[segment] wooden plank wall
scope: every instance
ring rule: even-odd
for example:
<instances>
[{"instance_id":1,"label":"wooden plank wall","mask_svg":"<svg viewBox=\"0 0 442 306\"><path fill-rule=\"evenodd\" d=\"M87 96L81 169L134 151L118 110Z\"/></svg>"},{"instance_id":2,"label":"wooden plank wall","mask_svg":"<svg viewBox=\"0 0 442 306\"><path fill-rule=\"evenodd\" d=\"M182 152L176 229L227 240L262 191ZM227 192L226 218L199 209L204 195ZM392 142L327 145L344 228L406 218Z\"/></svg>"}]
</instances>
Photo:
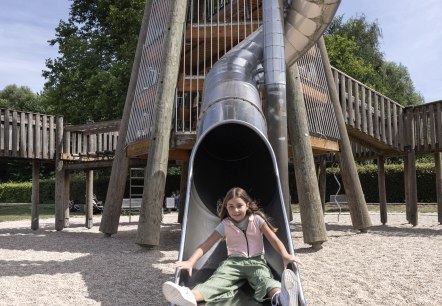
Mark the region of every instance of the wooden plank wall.
<instances>
[{"instance_id":1,"label":"wooden plank wall","mask_svg":"<svg viewBox=\"0 0 442 306\"><path fill-rule=\"evenodd\" d=\"M28 112L23 112L6 109L0 109L0 157L9 158L17 158L38 159L42 160L49 159L54 159L55 149L55 116L41 114Z\"/></svg>"},{"instance_id":2,"label":"wooden plank wall","mask_svg":"<svg viewBox=\"0 0 442 306\"><path fill-rule=\"evenodd\" d=\"M404 113L407 120L408 130L408 137L411 137L408 143L410 149L414 149L418 153L427 153L442 152L442 101L435 101L437 102L428 103L417 106L405 108Z\"/></svg>"},{"instance_id":3,"label":"wooden plank wall","mask_svg":"<svg viewBox=\"0 0 442 306\"><path fill-rule=\"evenodd\" d=\"M87 131L64 131L63 154L62 159L66 160L89 159L96 159L113 157L116 148L118 137L118 131L114 131L99 133L91 133Z\"/></svg>"}]
</instances>

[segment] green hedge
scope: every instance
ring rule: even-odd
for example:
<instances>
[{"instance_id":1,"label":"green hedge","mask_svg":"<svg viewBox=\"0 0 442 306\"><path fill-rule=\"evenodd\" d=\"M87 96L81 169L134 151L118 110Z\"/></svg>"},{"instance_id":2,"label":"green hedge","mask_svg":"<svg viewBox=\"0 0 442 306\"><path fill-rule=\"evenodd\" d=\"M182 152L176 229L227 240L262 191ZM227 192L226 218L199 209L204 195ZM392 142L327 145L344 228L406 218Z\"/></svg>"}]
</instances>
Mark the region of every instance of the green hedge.
<instances>
[{"instance_id":1,"label":"green hedge","mask_svg":"<svg viewBox=\"0 0 442 306\"><path fill-rule=\"evenodd\" d=\"M417 169L418 201L426 203L436 202L436 188L434 168L434 163L418 163ZM390 164L385 165L387 198L387 202L392 203L403 203L405 198L404 193L404 188L403 165L397 164ZM32 182L25 182L23 183L6 183L0 184L0 203L27 203L31 202ZM362 166L358 166L358 172L367 203L379 203L378 191L377 166L372 164ZM70 197L77 203L85 203L85 186L86 186L84 173L71 175L70 192ZM345 193L340 174L339 169L331 167L327 169L327 184L326 199L329 200L330 196L337 193L339 186L335 179L337 178L341 185L340 194ZM55 184L53 179L40 180L40 203L54 203L55 193ZM99 200L104 201L106 194L109 180L109 176L101 176L96 172L94 179L94 192ZM165 195L170 195L173 190L179 189L180 179L180 175L167 175ZM292 198L292 202L298 202L297 198L293 167L290 167L290 189ZM129 180L127 180L125 197L129 197Z\"/></svg>"},{"instance_id":2,"label":"green hedge","mask_svg":"<svg viewBox=\"0 0 442 306\"><path fill-rule=\"evenodd\" d=\"M434 164L426 163L420 163L416 165L417 187L417 192L418 202L429 203L437 202L436 187L436 179L434 171ZM386 195L388 203L401 203L405 202L404 169L403 164L390 164L385 166ZM379 203L379 201L377 167L376 165L367 165L363 166L358 166L358 171L363 191L367 202Z\"/></svg>"},{"instance_id":3,"label":"green hedge","mask_svg":"<svg viewBox=\"0 0 442 306\"><path fill-rule=\"evenodd\" d=\"M428 203L432 203L437 202L436 187L436 180L433 163L420 163L416 165L417 170L417 194L419 202ZM404 203L405 201L403 164L385 164L387 203ZM357 168L363 191L365 198L368 203L379 203L377 165L371 164L361 166L359 164ZM337 194L340 183L341 187L339 194L345 193L339 168L327 168L326 186L326 201L330 200L330 195ZM297 203L298 201L293 169L290 172L290 190L292 198L292 202ZM335 181L338 180L339 184Z\"/></svg>"},{"instance_id":4,"label":"green hedge","mask_svg":"<svg viewBox=\"0 0 442 306\"><path fill-rule=\"evenodd\" d=\"M21 182L19 183L0 183L0 203L31 203L32 187L32 182ZM70 179L70 199L77 203L85 203L86 186L85 175L81 173L72 175ZM55 202L55 179L40 180L40 203L46 203L50 204ZM109 180L109 176L104 176L94 175L94 192L99 200L104 202L107 191ZM168 175L165 189L166 195L170 195L173 190L179 190L180 176L174 175ZM129 180L126 181L125 197L129 197Z\"/></svg>"}]
</instances>

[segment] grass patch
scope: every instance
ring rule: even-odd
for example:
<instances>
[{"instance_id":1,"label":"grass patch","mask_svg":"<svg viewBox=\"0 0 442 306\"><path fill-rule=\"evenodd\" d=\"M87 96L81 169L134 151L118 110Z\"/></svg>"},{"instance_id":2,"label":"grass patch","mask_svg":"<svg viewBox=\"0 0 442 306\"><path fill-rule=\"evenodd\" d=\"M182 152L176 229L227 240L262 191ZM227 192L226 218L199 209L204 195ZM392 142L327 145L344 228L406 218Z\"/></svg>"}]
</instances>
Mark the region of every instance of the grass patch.
<instances>
[{"instance_id":1,"label":"grass patch","mask_svg":"<svg viewBox=\"0 0 442 306\"><path fill-rule=\"evenodd\" d=\"M418 204L418 212L423 213L437 213L437 204ZM406 209L405 204L387 204L387 213L405 213ZM325 206L325 212L328 213L335 212L339 212L339 207L335 204L331 204L327 203ZM368 211L373 212L379 212L380 208L379 204L370 204L366 206L368 207ZM292 204L292 209L294 213L300 213L299 204ZM349 212L349 208L347 204L340 204L341 208L341 212Z\"/></svg>"},{"instance_id":2,"label":"grass patch","mask_svg":"<svg viewBox=\"0 0 442 306\"><path fill-rule=\"evenodd\" d=\"M23 204L18 205L16 204L0 204L0 222L24 220L31 220L31 205ZM40 219L46 219L55 218L54 204L39 204L39 215ZM437 213L437 204L418 204L418 212L423 213ZM405 213L406 211L404 204L387 204L387 213ZM339 212L339 209L336 204L326 204L325 211L326 213L335 212ZM368 205L368 210L374 212L380 212L379 205L373 205ZM128 210L123 210L121 215L138 215L140 211L133 210L130 214ZM300 212L298 204L292 204L292 210L295 214ZM348 204L341 204L341 212L349 212ZM70 216L81 216L86 214L81 211L79 212L71 212Z\"/></svg>"},{"instance_id":3,"label":"grass patch","mask_svg":"<svg viewBox=\"0 0 442 306\"><path fill-rule=\"evenodd\" d=\"M25 204L0 204L0 222L26 220L26 219L31 220L31 205ZM55 218L55 213L54 204L39 204L39 218L44 219ZM85 215L81 212L71 212L70 214L71 216L80 215Z\"/></svg>"}]
</instances>

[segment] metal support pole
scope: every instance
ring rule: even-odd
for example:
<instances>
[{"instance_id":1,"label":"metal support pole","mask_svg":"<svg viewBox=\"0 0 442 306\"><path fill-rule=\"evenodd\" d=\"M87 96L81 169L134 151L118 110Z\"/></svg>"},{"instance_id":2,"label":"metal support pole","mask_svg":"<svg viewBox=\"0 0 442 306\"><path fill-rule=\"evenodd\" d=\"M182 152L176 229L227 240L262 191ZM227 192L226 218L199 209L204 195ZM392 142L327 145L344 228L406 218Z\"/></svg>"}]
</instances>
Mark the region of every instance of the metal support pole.
<instances>
[{"instance_id":1,"label":"metal support pole","mask_svg":"<svg viewBox=\"0 0 442 306\"><path fill-rule=\"evenodd\" d=\"M266 100L265 107L265 112L268 128L268 138L274 152L278 165L278 169L281 187L283 192L285 206L288 218L292 220L289 186L288 171L288 145L287 122L286 89L286 71L284 49L283 8L279 6L279 0L265 0L263 3L264 55L265 85Z\"/></svg>"}]
</instances>

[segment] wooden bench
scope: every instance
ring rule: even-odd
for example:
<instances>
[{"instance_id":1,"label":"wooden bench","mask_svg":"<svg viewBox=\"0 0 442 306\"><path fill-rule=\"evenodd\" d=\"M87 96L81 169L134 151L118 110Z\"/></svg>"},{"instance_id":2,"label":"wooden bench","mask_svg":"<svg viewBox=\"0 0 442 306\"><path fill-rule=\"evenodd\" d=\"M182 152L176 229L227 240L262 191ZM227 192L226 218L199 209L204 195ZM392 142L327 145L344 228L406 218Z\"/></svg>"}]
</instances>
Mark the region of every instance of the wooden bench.
<instances>
[{"instance_id":1,"label":"wooden bench","mask_svg":"<svg viewBox=\"0 0 442 306\"><path fill-rule=\"evenodd\" d=\"M330 195L330 203L346 204L347 203L347 199L345 194L339 194L337 195Z\"/></svg>"}]
</instances>

